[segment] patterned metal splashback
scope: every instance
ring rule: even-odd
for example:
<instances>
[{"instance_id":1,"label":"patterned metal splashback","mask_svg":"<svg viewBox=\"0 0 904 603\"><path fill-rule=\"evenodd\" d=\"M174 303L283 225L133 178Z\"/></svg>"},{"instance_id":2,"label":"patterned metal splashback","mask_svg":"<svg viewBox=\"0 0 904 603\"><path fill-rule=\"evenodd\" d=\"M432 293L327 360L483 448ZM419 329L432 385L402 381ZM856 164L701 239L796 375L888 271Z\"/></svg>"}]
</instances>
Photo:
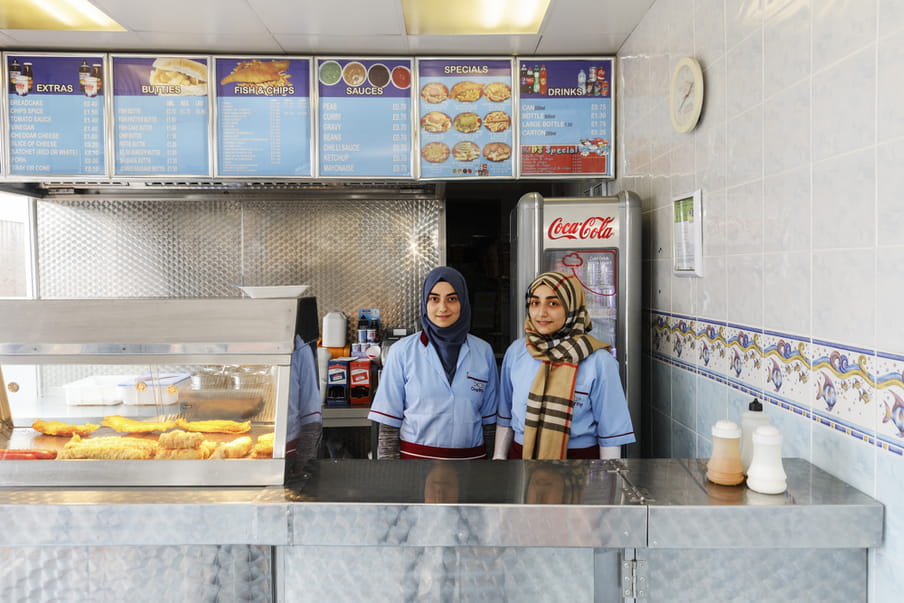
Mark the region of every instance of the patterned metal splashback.
<instances>
[{"instance_id":1,"label":"patterned metal splashback","mask_svg":"<svg viewBox=\"0 0 904 603\"><path fill-rule=\"evenodd\" d=\"M338 310L353 318L361 307L381 308L383 326L418 328L420 286L427 271L445 261L445 201L433 198L396 199L222 197L212 193L209 198L173 199L125 199L89 198L43 199L37 202L38 293L41 298L204 297L233 297L243 295L233 285L311 285L307 295L316 296L319 315Z\"/></svg>"}]
</instances>

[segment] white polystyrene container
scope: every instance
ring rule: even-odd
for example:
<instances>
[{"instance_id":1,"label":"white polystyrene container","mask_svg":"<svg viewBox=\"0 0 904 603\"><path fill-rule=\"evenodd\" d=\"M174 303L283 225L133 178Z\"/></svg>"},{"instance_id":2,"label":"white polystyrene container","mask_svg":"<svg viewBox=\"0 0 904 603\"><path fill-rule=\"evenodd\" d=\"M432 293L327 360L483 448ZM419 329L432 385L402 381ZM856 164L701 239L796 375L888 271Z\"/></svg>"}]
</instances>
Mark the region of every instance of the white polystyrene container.
<instances>
[{"instance_id":1,"label":"white polystyrene container","mask_svg":"<svg viewBox=\"0 0 904 603\"><path fill-rule=\"evenodd\" d=\"M347 330L347 317L341 312L329 312L323 317L322 340L322 347L344 347L346 344Z\"/></svg>"},{"instance_id":2,"label":"white polystyrene container","mask_svg":"<svg viewBox=\"0 0 904 603\"><path fill-rule=\"evenodd\" d=\"M120 375L112 376L91 376L63 385L66 403L70 405L113 405L122 403L123 397L118 384L129 377Z\"/></svg>"}]
</instances>

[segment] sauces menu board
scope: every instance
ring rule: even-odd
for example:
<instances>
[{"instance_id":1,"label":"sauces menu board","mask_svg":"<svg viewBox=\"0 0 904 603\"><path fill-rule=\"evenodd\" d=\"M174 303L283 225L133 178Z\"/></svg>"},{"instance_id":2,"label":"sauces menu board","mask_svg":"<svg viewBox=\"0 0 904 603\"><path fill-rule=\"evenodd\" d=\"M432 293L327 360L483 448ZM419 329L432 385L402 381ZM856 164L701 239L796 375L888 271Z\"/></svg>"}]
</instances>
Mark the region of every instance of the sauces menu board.
<instances>
[{"instance_id":1,"label":"sauces menu board","mask_svg":"<svg viewBox=\"0 0 904 603\"><path fill-rule=\"evenodd\" d=\"M520 176L598 175L609 178L615 176L612 158L613 130L612 100L613 96L613 62L611 58L583 59L577 60L533 58L519 62L519 82L520 116L519 120Z\"/></svg>"},{"instance_id":2,"label":"sauces menu board","mask_svg":"<svg viewBox=\"0 0 904 603\"><path fill-rule=\"evenodd\" d=\"M312 175L312 154L310 80L311 59L273 58L215 58L216 92L217 174L225 176L251 176L304 177Z\"/></svg>"},{"instance_id":3,"label":"sauces menu board","mask_svg":"<svg viewBox=\"0 0 904 603\"><path fill-rule=\"evenodd\" d=\"M514 173L512 153L513 141L512 61L483 59L426 59L418 61L419 110L418 115L419 130L420 176L425 179L432 178L455 179L489 177L512 177Z\"/></svg>"},{"instance_id":4,"label":"sauces menu board","mask_svg":"<svg viewBox=\"0 0 904 603\"><path fill-rule=\"evenodd\" d=\"M116 175L135 176L167 175L210 176L209 148L209 129L208 62L206 58L163 56L158 57L112 56L114 137L114 171Z\"/></svg>"},{"instance_id":5,"label":"sauces menu board","mask_svg":"<svg viewBox=\"0 0 904 603\"><path fill-rule=\"evenodd\" d=\"M318 104L318 139L319 175L323 177L372 177L407 178L412 176L411 146L411 59L351 59L317 58Z\"/></svg>"},{"instance_id":6,"label":"sauces menu board","mask_svg":"<svg viewBox=\"0 0 904 603\"><path fill-rule=\"evenodd\" d=\"M77 175L106 176L104 97L106 91L104 84L104 55L60 56L7 54L8 98L8 122L9 174L16 176L70 176Z\"/></svg>"}]
</instances>

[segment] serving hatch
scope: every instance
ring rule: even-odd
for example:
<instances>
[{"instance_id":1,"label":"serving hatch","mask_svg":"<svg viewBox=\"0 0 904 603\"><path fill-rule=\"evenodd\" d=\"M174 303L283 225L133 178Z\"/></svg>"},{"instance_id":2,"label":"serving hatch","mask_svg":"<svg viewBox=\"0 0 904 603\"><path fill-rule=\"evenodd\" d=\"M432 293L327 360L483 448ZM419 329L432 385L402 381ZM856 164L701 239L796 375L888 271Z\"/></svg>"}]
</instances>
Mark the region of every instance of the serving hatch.
<instances>
[{"instance_id":1,"label":"serving hatch","mask_svg":"<svg viewBox=\"0 0 904 603\"><path fill-rule=\"evenodd\" d=\"M19 452L0 462L0 484L17 485L274 485L283 483L286 466L287 433L291 363L302 305L314 299L286 299L211 298L207 299L0 300L0 361L5 379L0 405L0 449L41 451L34 461Z\"/></svg>"}]
</instances>

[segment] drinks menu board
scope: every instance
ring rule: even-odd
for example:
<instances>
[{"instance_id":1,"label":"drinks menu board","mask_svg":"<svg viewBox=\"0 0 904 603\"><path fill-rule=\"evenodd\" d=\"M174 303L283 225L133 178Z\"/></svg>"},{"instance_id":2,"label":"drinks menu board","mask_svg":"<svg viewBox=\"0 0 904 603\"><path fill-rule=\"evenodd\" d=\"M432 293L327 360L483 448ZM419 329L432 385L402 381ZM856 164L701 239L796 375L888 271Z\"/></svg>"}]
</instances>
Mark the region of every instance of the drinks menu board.
<instances>
[{"instance_id":1,"label":"drinks menu board","mask_svg":"<svg viewBox=\"0 0 904 603\"><path fill-rule=\"evenodd\" d=\"M311 59L267 58L216 58L215 60L216 90L217 174L225 176L256 176L309 177L312 173L312 152L310 82Z\"/></svg>"},{"instance_id":2,"label":"drinks menu board","mask_svg":"<svg viewBox=\"0 0 904 603\"><path fill-rule=\"evenodd\" d=\"M318 100L318 132L319 174L323 177L373 177L406 178L412 176L411 146L411 59L355 59L317 58Z\"/></svg>"},{"instance_id":3,"label":"drinks menu board","mask_svg":"<svg viewBox=\"0 0 904 603\"><path fill-rule=\"evenodd\" d=\"M206 58L163 56L158 57L112 56L115 175L129 176L175 175L192 176L210 176L209 150L210 130L209 124L208 63Z\"/></svg>"},{"instance_id":4,"label":"drinks menu board","mask_svg":"<svg viewBox=\"0 0 904 603\"><path fill-rule=\"evenodd\" d=\"M419 127L420 177L425 178L459 179L486 177L512 177L514 173L512 153L513 141L512 61L473 58L456 60L446 59L418 59Z\"/></svg>"},{"instance_id":5,"label":"drinks menu board","mask_svg":"<svg viewBox=\"0 0 904 603\"><path fill-rule=\"evenodd\" d=\"M598 175L611 178L614 174L612 149L613 141L613 62L612 58L566 59L533 58L519 61L519 82L520 116L519 120L520 176Z\"/></svg>"},{"instance_id":6,"label":"drinks menu board","mask_svg":"<svg viewBox=\"0 0 904 603\"><path fill-rule=\"evenodd\" d=\"M6 54L8 85L8 124L9 174L15 176L71 176L75 175L106 176L104 97L104 55L34 55Z\"/></svg>"}]
</instances>

